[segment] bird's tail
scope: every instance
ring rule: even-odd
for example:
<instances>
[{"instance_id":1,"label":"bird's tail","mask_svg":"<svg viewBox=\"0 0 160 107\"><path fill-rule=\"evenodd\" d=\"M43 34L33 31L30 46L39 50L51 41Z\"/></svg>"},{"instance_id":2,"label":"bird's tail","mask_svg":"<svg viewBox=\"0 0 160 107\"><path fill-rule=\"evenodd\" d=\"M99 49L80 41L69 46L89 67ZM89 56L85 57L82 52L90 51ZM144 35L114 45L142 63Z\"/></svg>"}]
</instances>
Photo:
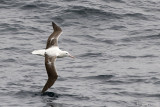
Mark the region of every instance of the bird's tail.
<instances>
[{"instance_id":1,"label":"bird's tail","mask_svg":"<svg viewBox=\"0 0 160 107\"><path fill-rule=\"evenodd\" d=\"M43 56L45 56L45 49L41 49L43 50L35 50L31 53L33 54Z\"/></svg>"}]
</instances>

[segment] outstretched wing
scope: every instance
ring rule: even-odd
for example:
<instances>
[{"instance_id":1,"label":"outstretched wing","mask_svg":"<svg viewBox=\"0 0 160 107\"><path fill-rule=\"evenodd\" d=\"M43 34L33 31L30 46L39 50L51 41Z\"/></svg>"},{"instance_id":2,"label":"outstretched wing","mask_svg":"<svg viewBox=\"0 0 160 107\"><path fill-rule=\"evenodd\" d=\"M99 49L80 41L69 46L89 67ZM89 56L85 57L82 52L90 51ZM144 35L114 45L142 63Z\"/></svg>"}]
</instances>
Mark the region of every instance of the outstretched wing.
<instances>
[{"instance_id":1,"label":"outstretched wing","mask_svg":"<svg viewBox=\"0 0 160 107\"><path fill-rule=\"evenodd\" d=\"M45 62L46 70L48 75L48 79L42 91L43 94L47 89L48 91L48 87L49 89L55 82L58 77L58 76L56 72L55 65L54 67L54 62L56 59L56 57L49 57L46 53L45 56Z\"/></svg>"},{"instance_id":2,"label":"outstretched wing","mask_svg":"<svg viewBox=\"0 0 160 107\"><path fill-rule=\"evenodd\" d=\"M62 32L62 29L53 22L52 23L53 29L54 31L49 37L47 41L46 49L50 48L52 46L58 46L58 38Z\"/></svg>"}]
</instances>

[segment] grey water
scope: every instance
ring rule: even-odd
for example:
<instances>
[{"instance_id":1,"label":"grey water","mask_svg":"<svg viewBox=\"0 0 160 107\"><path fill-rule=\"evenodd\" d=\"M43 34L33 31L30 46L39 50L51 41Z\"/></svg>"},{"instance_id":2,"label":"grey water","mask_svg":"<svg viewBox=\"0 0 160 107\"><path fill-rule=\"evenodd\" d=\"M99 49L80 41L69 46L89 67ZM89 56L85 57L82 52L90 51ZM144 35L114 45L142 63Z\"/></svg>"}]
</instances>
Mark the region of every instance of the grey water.
<instances>
[{"instance_id":1,"label":"grey water","mask_svg":"<svg viewBox=\"0 0 160 107\"><path fill-rule=\"evenodd\" d=\"M73 0L29 0L25 1L21 0L0 0L0 107L160 107L160 7L160 0L81 0L77 1ZM57 59L55 65L59 76L56 82L46 93L42 94L40 93L47 79L47 75L44 63L44 57L33 55L30 53L36 49L43 49L45 48L48 37L53 31L51 23L53 21L62 28L63 32L59 39L59 46L62 50L66 50L76 57L75 59L67 58Z\"/></svg>"}]
</instances>

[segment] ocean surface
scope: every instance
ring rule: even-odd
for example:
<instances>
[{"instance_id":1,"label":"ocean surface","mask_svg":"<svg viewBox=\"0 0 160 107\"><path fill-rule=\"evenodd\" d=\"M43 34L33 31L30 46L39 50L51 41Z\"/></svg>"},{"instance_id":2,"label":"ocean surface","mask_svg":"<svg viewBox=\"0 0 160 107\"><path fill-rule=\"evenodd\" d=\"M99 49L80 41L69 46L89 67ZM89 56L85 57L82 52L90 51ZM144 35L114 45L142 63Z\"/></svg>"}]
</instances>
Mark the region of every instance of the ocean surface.
<instances>
[{"instance_id":1,"label":"ocean surface","mask_svg":"<svg viewBox=\"0 0 160 107\"><path fill-rule=\"evenodd\" d=\"M77 1L73 0L0 0L0 107L160 107L160 0L81 0ZM59 39L59 48L67 51L76 57L75 59L69 58L57 59L55 64L59 77L55 84L45 93L41 94L42 89L47 80L47 75L44 63L44 57L33 55L30 53L34 50L39 49L44 49L46 46L46 42L49 36L53 31L51 23L53 21L62 28L63 32Z\"/></svg>"}]
</instances>

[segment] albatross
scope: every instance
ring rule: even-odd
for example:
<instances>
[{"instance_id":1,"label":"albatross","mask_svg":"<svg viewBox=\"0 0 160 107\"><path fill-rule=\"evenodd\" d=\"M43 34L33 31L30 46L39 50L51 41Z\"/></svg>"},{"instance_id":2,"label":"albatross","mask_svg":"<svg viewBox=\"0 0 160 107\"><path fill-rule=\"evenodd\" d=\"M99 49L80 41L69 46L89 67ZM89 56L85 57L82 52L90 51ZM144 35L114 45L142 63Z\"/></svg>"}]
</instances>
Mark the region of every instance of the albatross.
<instances>
[{"instance_id":1,"label":"albatross","mask_svg":"<svg viewBox=\"0 0 160 107\"><path fill-rule=\"evenodd\" d=\"M54 31L49 37L47 41L46 48L44 49L39 50L35 50L31 53L33 54L43 56L45 57L45 65L48 76L48 79L46 83L41 92L43 93L49 89L47 88L49 88L54 84L58 77L54 64L54 63L56 60L56 58L70 57L73 58L75 57L73 56L66 51L61 51L63 50L59 49L58 44L58 39L59 37L62 33L62 29L53 22L52 23L53 29Z\"/></svg>"}]
</instances>

